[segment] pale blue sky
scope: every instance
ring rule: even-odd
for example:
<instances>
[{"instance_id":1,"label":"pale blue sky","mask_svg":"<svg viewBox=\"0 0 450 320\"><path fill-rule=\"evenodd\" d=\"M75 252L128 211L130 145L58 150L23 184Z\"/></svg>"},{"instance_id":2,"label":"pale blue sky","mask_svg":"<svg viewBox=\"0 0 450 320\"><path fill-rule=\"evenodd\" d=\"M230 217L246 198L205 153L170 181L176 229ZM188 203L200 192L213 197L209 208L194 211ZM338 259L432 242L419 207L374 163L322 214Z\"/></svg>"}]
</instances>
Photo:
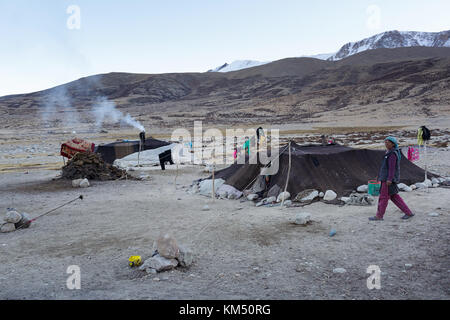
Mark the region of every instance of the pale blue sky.
<instances>
[{"instance_id":1,"label":"pale blue sky","mask_svg":"<svg viewBox=\"0 0 450 320\"><path fill-rule=\"evenodd\" d=\"M308 1L280 0L199 0L171 1L135 0L124 1L104 0L0 0L0 95L37 91L93 74L116 71L146 73L183 72L202 72L227 62L244 59L268 61L297 56L334 52L347 42L354 41L388 30L437 32L450 29L450 0L397 0L393 1L375 0ZM81 11L81 30L68 30L66 22L70 15L66 11L69 5L78 5ZM377 5L381 12L379 25L367 26L369 15L366 9L371 5Z\"/></svg>"}]
</instances>

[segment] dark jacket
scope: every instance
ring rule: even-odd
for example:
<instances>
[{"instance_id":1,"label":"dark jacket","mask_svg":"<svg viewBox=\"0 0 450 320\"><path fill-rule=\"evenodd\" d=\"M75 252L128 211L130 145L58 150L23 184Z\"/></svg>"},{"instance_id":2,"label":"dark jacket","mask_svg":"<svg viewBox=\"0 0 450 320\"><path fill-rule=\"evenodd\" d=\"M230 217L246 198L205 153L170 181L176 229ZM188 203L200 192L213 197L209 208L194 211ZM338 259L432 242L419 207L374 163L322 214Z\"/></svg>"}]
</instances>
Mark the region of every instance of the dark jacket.
<instances>
[{"instance_id":1,"label":"dark jacket","mask_svg":"<svg viewBox=\"0 0 450 320\"><path fill-rule=\"evenodd\" d=\"M393 157L397 157L395 163L395 169L394 174L392 178L392 182L397 183L399 183L400 179L400 151L397 149L392 149L384 155L383 161L378 175L378 180L381 181L387 181L389 176L389 158L393 156Z\"/></svg>"}]
</instances>

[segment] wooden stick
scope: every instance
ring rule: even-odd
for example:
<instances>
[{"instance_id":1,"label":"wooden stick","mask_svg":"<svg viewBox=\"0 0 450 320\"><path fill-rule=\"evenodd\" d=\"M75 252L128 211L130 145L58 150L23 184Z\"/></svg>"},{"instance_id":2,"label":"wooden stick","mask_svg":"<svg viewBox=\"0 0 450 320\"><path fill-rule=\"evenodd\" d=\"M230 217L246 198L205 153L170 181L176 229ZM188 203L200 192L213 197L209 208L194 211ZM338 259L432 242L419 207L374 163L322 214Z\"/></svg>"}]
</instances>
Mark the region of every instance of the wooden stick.
<instances>
[{"instance_id":1,"label":"wooden stick","mask_svg":"<svg viewBox=\"0 0 450 320\"><path fill-rule=\"evenodd\" d=\"M280 208L282 208L283 207L286 194L288 183L290 175L291 165L291 141L289 141L289 161L287 177L284 190L282 202Z\"/></svg>"},{"instance_id":2,"label":"wooden stick","mask_svg":"<svg viewBox=\"0 0 450 320\"><path fill-rule=\"evenodd\" d=\"M215 168L213 163L212 172L212 199L214 202L215 196L214 186L215 176Z\"/></svg>"}]
</instances>

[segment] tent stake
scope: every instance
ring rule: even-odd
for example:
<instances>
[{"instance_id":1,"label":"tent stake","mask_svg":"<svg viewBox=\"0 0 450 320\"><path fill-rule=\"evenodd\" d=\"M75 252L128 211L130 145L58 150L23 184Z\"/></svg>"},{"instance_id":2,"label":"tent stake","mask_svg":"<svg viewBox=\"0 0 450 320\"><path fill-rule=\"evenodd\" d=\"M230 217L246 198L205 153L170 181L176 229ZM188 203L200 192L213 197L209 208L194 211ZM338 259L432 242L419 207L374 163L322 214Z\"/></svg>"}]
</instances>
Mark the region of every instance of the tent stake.
<instances>
[{"instance_id":1,"label":"tent stake","mask_svg":"<svg viewBox=\"0 0 450 320\"><path fill-rule=\"evenodd\" d=\"M284 192L281 205L280 208L281 209L283 208L285 197L287 189L289 179L290 175L291 163L291 141L289 141L289 163L287 177L285 185Z\"/></svg>"}]
</instances>

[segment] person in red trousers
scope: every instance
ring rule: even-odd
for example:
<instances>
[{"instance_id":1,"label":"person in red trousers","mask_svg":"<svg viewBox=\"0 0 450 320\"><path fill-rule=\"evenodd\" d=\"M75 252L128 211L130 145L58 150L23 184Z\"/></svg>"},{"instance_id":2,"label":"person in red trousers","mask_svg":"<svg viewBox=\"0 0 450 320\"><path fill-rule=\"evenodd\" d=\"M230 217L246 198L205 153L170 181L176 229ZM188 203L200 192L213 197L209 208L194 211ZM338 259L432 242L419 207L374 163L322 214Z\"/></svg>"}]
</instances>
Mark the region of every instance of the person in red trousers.
<instances>
[{"instance_id":1,"label":"person in red trousers","mask_svg":"<svg viewBox=\"0 0 450 320\"><path fill-rule=\"evenodd\" d=\"M400 167L401 153L399 149L397 140L394 137L390 136L385 139L385 145L387 150L385 155L379 172L378 179L381 183L380 193L378 203L377 215L368 219L372 221L382 220L388 204L389 198L404 214L403 219L409 219L414 215L397 192L399 192L397 185L400 179Z\"/></svg>"}]
</instances>

